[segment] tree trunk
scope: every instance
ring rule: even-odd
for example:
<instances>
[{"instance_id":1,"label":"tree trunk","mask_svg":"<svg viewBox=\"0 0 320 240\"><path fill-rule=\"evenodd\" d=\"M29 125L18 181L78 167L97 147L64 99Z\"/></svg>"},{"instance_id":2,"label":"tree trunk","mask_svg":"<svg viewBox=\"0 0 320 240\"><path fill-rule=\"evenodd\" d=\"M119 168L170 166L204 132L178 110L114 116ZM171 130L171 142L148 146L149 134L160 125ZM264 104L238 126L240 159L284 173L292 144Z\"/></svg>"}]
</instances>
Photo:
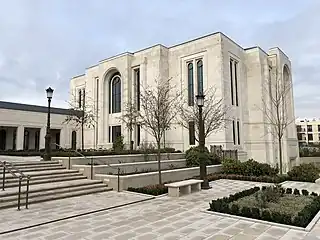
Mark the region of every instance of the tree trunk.
<instances>
[{"instance_id":1,"label":"tree trunk","mask_svg":"<svg viewBox=\"0 0 320 240\"><path fill-rule=\"evenodd\" d=\"M284 174L283 173L283 168L282 170L283 165L282 160L282 143L281 138L278 139L279 149L279 161L280 175Z\"/></svg>"},{"instance_id":2,"label":"tree trunk","mask_svg":"<svg viewBox=\"0 0 320 240\"><path fill-rule=\"evenodd\" d=\"M159 140L157 143L157 145L158 149L156 150L158 150L157 153L158 166L159 184L162 184L161 173L161 161L160 157L161 159L160 148L160 144L161 144Z\"/></svg>"}]
</instances>

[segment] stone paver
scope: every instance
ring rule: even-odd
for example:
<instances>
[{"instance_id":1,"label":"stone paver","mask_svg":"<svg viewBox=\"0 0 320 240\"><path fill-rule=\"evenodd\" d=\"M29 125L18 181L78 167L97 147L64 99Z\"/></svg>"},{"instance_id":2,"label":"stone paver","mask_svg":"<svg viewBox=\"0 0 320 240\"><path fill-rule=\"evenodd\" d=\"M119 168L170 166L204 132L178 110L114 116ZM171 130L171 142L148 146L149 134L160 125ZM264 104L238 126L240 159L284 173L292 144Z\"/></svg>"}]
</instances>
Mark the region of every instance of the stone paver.
<instances>
[{"instance_id":1,"label":"stone paver","mask_svg":"<svg viewBox=\"0 0 320 240\"><path fill-rule=\"evenodd\" d=\"M262 184L245 181L219 180L210 183L213 188L179 198L162 197L144 202L126 206L63 221L20 231L10 234L0 235L0 239L28 239L29 236L33 239L132 239L137 240L160 239L164 240L179 239L207 240L211 239L248 240L252 239L267 240L310 239L320 240L320 222L309 232L301 231L288 228L278 227L268 224L249 221L209 214L201 211L208 209L211 200L244 190ZM320 185L311 185L303 185L304 189L320 192ZM286 187L298 188L300 184L293 182L286 182Z\"/></svg>"}]
</instances>

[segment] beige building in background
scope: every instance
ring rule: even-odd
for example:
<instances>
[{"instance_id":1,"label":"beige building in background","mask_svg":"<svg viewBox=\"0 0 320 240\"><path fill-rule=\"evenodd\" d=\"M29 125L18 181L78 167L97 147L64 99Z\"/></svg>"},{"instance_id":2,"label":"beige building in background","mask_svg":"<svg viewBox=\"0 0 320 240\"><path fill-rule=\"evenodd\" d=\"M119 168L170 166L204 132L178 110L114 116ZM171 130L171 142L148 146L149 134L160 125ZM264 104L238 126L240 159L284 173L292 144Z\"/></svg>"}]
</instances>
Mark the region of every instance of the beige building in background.
<instances>
[{"instance_id":1,"label":"beige building in background","mask_svg":"<svg viewBox=\"0 0 320 240\"><path fill-rule=\"evenodd\" d=\"M297 133L299 144L300 145L320 144L320 119L316 118L307 118L301 119L303 118L298 118L296 121Z\"/></svg>"},{"instance_id":2,"label":"beige building in background","mask_svg":"<svg viewBox=\"0 0 320 240\"><path fill-rule=\"evenodd\" d=\"M210 135L206 140L206 145L222 145L224 149L238 149L243 159L251 158L274 165L278 162L278 148L277 139L270 134L265 114L260 110L263 106L263 99L268 101L268 94L264 93L262 86L272 77L271 71L277 69L281 81L292 81L291 61L279 48L271 48L266 52L259 47L243 48L235 42L222 33L218 32L169 47L160 44L134 52L128 52L105 59L93 66L87 68L84 74L71 79L70 84L71 100L80 105L83 104L83 89L86 88L86 103L91 101L91 105L96 117L96 123L94 127L85 131L85 148L110 148L114 139L120 135L124 135L124 141L129 144L128 129L117 119L123 112L125 104L131 99L139 107L139 98L140 86L153 83L155 79L165 79L172 78L175 84L183 89L187 89L186 93L189 99L198 94L199 89L217 88L216 94L224 99L224 103L232 110L228 113L232 119L227 128L215 134ZM184 151L195 144L194 137L194 129L187 130L177 125L166 133L166 142L168 146ZM283 156L286 169L298 161L298 144L295 123L293 122L288 127L283 138ZM134 131L134 141L135 147L139 147L143 143L155 142L153 138L138 125ZM288 115L290 119L294 119L294 111L293 94L291 90L288 102Z\"/></svg>"},{"instance_id":3,"label":"beige building in background","mask_svg":"<svg viewBox=\"0 0 320 240\"><path fill-rule=\"evenodd\" d=\"M47 107L16 103L0 101L0 151L7 150L37 150L44 149L45 145L45 140L47 120ZM64 148L80 148L80 132L70 124L64 124L67 115L70 114L70 110L59 108L51 108L51 136L52 148L57 148L58 145Z\"/></svg>"}]
</instances>

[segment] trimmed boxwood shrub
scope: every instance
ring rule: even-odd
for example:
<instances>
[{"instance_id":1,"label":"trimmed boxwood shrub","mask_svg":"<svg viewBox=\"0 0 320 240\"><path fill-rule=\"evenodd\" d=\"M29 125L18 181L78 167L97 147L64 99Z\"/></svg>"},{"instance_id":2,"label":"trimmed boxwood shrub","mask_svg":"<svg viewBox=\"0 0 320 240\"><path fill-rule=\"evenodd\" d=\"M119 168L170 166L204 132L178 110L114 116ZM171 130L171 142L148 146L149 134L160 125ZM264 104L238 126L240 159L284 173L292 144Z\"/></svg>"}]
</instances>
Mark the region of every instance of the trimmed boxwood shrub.
<instances>
[{"instance_id":1,"label":"trimmed boxwood shrub","mask_svg":"<svg viewBox=\"0 0 320 240\"><path fill-rule=\"evenodd\" d=\"M294 189L294 190L293 194L296 195L300 195L300 191L298 189Z\"/></svg>"},{"instance_id":2,"label":"trimmed boxwood shrub","mask_svg":"<svg viewBox=\"0 0 320 240\"><path fill-rule=\"evenodd\" d=\"M213 165L220 164L221 162L219 157L214 154L209 152L209 151L205 146L205 150L202 156L201 155L200 151L199 146L195 146L197 147L192 147L187 150L185 155L186 161L186 165L189 167L195 167L200 165L200 161L201 157L202 157L204 158L207 165Z\"/></svg>"},{"instance_id":3,"label":"trimmed boxwood shrub","mask_svg":"<svg viewBox=\"0 0 320 240\"><path fill-rule=\"evenodd\" d=\"M151 185L143 187L136 188L130 187L129 186L128 191L136 192L146 194L153 195L158 196L156 195L161 195L167 193L168 193L168 187L164 186L164 184L157 184L155 185Z\"/></svg>"},{"instance_id":4,"label":"trimmed boxwood shrub","mask_svg":"<svg viewBox=\"0 0 320 240\"><path fill-rule=\"evenodd\" d=\"M286 191L287 194L292 194L292 188L287 188Z\"/></svg>"},{"instance_id":5,"label":"trimmed boxwood shrub","mask_svg":"<svg viewBox=\"0 0 320 240\"><path fill-rule=\"evenodd\" d=\"M224 159L222 162L222 169L223 173L228 174L234 174L248 176L257 176L255 177L262 176L276 176L278 172L278 168L274 168L269 165L265 163L260 163L252 159L250 159L246 162L242 162L238 160L230 159Z\"/></svg>"},{"instance_id":6,"label":"trimmed boxwood shrub","mask_svg":"<svg viewBox=\"0 0 320 240\"><path fill-rule=\"evenodd\" d=\"M210 211L214 211L218 212L227 213L240 216L274 222L284 224L297 226L302 227L306 227L318 212L320 209L320 196L316 196L317 194L313 192L311 195L315 196L312 202L304 207L295 217L293 217L285 213L277 212L271 212L267 209L252 208L249 206L240 208L236 203L232 203L240 198L251 195L260 190L260 188L257 187L239 192L229 197L225 197L220 199L214 200L210 203ZM304 195L309 194L308 190L302 190ZM285 193L292 192L292 188L291 190L286 189ZM296 188L294 192L299 192Z\"/></svg>"},{"instance_id":7,"label":"trimmed boxwood shrub","mask_svg":"<svg viewBox=\"0 0 320 240\"><path fill-rule=\"evenodd\" d=\"M295 181L314 182L315 182L315 180L319 178L320 169L313 164L311 163L307 164L302 164L298 166L294 166L291 171L290 170L287 174L290 180Z\"/></svg>"},{"instance_id":8,"label":"trimmed boxwood shrub","mask_svg":"<svg viewBox=\"0 0 320 240\"><path fill-rule=\"evenodd\" d=\"M276 183L280 183L285 181L289 179L285 176L261 176L257 177L253 176L248 176L233 174L225 174L221 173L223 174L209 174L208 177L207 175L208 181L213 181L221 179L230 179L235 180L252 181L257 182Z\"/></svg>"}]
</instances>

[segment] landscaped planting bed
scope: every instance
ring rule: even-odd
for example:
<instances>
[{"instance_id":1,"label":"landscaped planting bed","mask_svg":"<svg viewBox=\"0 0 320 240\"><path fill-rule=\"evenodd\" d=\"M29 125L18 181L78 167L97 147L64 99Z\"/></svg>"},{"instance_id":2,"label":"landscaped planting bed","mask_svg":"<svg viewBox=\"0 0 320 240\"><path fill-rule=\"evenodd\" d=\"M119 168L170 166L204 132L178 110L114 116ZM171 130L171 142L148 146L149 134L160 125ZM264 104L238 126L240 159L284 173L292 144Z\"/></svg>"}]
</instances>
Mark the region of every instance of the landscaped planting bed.
<instances>
[{"instance_id":1,"label":"landscaped planting bed","mask_svg":"<svg viewBox=\"0 0 320 240\"><path fill-rule=\"evenodd\" d=\"M214 200L210 203L210 211L223 213L272 222L301 227L305 228L311 221L313 219L320 209L320 196L314 192L310 193L306 190L299 191L297 188L293 190L290 188L285 189L277 185L273 186L255 187L220 199Z\"/></svg>"},{"instance_id":2,"label":"landscaped planting bed","mask_svg":"<svg viewBox=\"0 0 320 240\"><path fill-rule=\"evenodd\" d=\"M137 188L129 187L128 190L129 191L140 193L152 195L156 196L168 193L168 187L164 186L164 184L158 184L154 185L151 185L143 187Z\"/></svg>"}]
</instances>

